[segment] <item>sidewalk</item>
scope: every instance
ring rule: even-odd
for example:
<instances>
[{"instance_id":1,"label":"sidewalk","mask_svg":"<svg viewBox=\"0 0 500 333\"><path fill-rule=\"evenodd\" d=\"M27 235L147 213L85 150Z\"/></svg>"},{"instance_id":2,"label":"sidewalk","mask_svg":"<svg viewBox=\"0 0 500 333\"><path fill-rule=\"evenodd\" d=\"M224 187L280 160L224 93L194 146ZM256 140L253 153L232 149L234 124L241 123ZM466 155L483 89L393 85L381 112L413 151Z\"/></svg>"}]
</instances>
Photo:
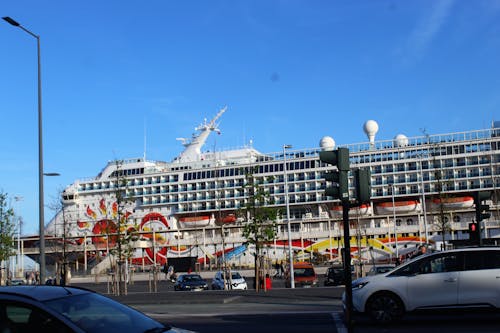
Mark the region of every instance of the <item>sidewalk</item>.
<instances>
[{"instance_id":1,"label":"sidewalk","mask_svg":"<svg viewBox=\"0 0 500 333\"><path fill-rule=\"evenodd\" d=\"M110 279L110 276L105 274L101 274L97 276L93 275L73 275L71 279L71 283L104 283ZM150 280L150 274L153 273L145 272L135 272L132 277L133 281L146 281ZM213 271L207 271L193 272L201 275L203 279L212 279L217 271L215 270ZM247 270L237 270L240 274L246 278L250 278L254 277L254 270L250 269L251 270L245 269ZM325 266L315 267L316 275L325 275L327 267ZM165 275L163 272L159 272L158 275L159 280L165 280ZM187 272L175 272L178 274L183 274Z\"/></svg>"}]
</instances>

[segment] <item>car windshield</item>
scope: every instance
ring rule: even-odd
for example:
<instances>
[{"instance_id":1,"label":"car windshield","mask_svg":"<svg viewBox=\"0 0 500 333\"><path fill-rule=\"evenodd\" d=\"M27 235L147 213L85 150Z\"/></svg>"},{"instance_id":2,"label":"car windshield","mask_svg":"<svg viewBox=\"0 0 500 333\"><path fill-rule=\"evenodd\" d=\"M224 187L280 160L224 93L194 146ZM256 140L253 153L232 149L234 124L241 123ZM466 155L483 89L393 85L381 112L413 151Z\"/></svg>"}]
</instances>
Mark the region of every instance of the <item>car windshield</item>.
<instances>
[{"instance_id":1,"label":"car windshield","mask_svg":"<svg viewBox=\"0 0 500 333\"><path fill-rule=\"evenodd\" d=\"M184 281L197 281L202 280L201 276L197 275L188 275L184 277Z\"/></svg>"},{"instance_id":2,"label":"car windshield","mask_svg":"<svg viewBox=\"0 0 500 333\"><path fill-rule=\"evenodd\" d=\"M310 277L315 275L314 272L315 271L311 268L294 268L294 276L297 277Z\"/></svg>"},{"instance_id":3,"label":"car windshield","mask_svg":"<svg viewBox=\"0 0 500 333\"><path fill-rule=\"evenodd\" d=\"M237 272L233 272L231 276L232 279L234 280L238 279L242 279L241 275Z\"/></svg>"},{"instance_id":4,"label":"car windshield","mask_svg":"<svg viewBox=\"0 0 500 333\"><path fill-rule=\"evenodd\" d=\"M131 308L96 293L87 293L78 295L50 300L44 302L47 306L64 315L82 329L88 332L98 332L109 333L110 331L123 332L144 332L148 330L162 332L169 328L156 321Z\"/></svg>"},{"instance_id":5,"label":"car windshield","mask_svg":"<svg viewBox=\"0 0 500 333\"><path fill-rule=\"evenodd\" d=\"M377 267L376 269L378 273L384 273L389 271L393 269L394 267L387 266L385 267Z\"/></svg>"},{"instance_id":6,"label":"car windshield","mask_svg":"<svg viewBox=\"0 0 500 333\"><path fill-rule=\"evenodd\" d=\"M329 274L334 274L343 273L344 269L343 271L343 268L330 268L329 270Z\"/></svg>"}]
</instances>

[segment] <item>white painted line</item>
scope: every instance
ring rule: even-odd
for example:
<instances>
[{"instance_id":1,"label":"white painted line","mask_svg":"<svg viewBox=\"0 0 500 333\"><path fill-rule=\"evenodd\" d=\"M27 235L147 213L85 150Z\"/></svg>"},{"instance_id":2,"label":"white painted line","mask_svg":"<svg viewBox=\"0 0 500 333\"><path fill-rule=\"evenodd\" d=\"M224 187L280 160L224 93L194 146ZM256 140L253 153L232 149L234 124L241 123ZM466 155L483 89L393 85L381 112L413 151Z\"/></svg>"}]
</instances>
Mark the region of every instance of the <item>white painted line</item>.
<instances>
[{"instance_id":1,"label":"white painted line","mask_svg":"<svg viewBox=\"0 0 500 333\"><path fill-rule=\"evenodd\" d=\"M341 313L339 312L333 312L331 314L334 320L337 331L337 333L347 333L348 331L347 327L345 326L343 321L341 317Z\"/></svg>"}]
</instances>

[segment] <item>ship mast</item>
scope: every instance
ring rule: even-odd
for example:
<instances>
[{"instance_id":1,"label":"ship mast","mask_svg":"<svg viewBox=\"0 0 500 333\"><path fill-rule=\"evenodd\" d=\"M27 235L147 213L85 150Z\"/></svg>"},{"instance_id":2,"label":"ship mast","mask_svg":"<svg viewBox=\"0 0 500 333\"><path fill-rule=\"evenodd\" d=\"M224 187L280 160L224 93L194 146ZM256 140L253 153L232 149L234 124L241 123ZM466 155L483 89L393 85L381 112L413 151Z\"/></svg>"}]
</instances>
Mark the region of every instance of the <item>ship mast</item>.
<instances>
[{"instance_id":1,"label":"ship mast","mask_svg":"<svg viewBox=\"0 0 500 333\"><path fill-rule=\"evenodd\" d=\"M180 140L185 147L184 151L175 159L175 162L181 163L186 162L191 162L198 161L200 157L202 148L211 132L214 131L220 133L218 126L217 121L225 111L226 111L227 107L223 107L211 121L207 123L207 121L205 118L204 122L194 129L200 133L194 133L190 140L183 138L179 138L176 140Z\"/></svg>"}]
</instances>

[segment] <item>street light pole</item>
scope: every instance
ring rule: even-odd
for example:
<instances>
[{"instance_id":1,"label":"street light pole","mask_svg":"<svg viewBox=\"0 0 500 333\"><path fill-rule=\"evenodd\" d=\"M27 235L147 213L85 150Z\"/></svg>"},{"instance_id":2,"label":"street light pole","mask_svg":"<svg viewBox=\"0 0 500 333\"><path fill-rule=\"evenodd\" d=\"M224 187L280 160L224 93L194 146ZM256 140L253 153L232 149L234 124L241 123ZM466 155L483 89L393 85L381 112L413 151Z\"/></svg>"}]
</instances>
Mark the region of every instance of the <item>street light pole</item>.
<instances>
[{"instance_id":1,"label":"street light pole","mask_svg":"<svg viewBox=\"0 0 500 333\"><path fill-rule=\"evenodd\" d=\"M41 67L40 44L40 36L35 34L24 27L10 17L3 17L4 20L10 24L21 29L37 39L37 52L38 84L38 154L39 159L38 161L39 165L38 169L39 189L39 252L40 260L39 258L40 270L40 284L45 284L45 246L44 223L44 199L43 166L43 144L42 137L43 139L42 130L42 102L41 79Z\"/></svg>"},{"instance_id":2,"label":"street light pole","mask_svg":"<svg viewBox=\"0 0 500 333\"><path fill-rule=\"evenodd\" d=\"M425 189L424 185L423 168L422 154L419 155L420 163L420 177L422 193L422 205L424 221L424 229L425 243L428 243L428 236L427 221L426 206Z\"/></svg>"},{"instance_id":3,"label":"street light pole","mask_svg":"<svg viewBox=\"0 0 500 333\"><path fill-rule=\"evenodd\" d=\"M395 244L396 254L396 263L399 259L398 244L397 230L396 221L395 200L395 189L394 184L390 184L390 185L392 189L392 203L393 213L394 233Z\"/></svg>"},{"instance_id":4,"label":"street light pole","mask_svg":"<svg viewBox=\"0 0 500 333\"><path fill-rule=\"evenodd\" d=\"M292 239L291 235L290 212L289 203L288 188L287 173L286 150L292 148L292 146L284 144L283 147L284 171L285 196L286 213L287 217L288 239L289 263L289 269L291 288L295 288L294 275L293 262Z\"/></svg>"},{"instance_id":5,"label":"street light pole","mask_svg":"<svg viewBox=\"0 0 500 333\"><path fill-rule=\"evenodd\" d=\"M14 271L14 276L19 276L18 272L20 274L21 279L23 275L23 269L21 264L20 266L20 261L21 255L20 246L21 230L22 218L19 216L17 216L17 250L15 264L16 262L16 267ZM23 196L14 196L14 201L19 202L23 200Z\"/></svg>"}]
</instances>

